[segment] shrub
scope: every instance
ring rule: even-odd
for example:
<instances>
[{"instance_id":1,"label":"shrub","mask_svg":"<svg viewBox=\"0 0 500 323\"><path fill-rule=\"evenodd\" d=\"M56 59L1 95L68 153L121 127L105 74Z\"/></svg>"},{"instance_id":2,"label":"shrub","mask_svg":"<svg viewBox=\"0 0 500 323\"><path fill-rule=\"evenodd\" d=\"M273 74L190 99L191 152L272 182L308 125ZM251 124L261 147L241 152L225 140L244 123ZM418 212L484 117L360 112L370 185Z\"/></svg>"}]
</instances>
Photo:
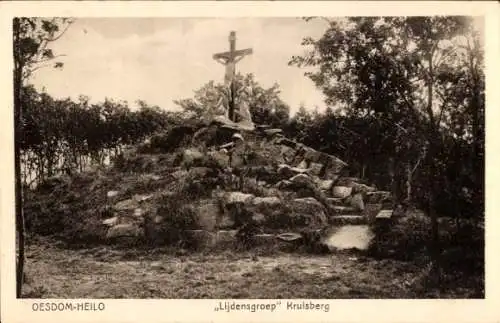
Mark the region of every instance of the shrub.
<instances>
[{"instance_id":1,"label":"shrub","mask_svg":"<svg viewBox=\"0 0 500 323\"><path fill-rule=\"evenodd\" d=\"M122 155L118 155L114 162L114 168L121 172L132 172L136 173L141 172L152 172L156 167L156 160L148 155L132 155L126 156Z\"/></svg>"},{"instance_id":2,"label":"shrub","mask_svg":"<svg viewBox=\"0 0 500 323\"><path fill-rule=\"evenodd\" d=\"M200 125L184 125L174 127L167 132L159 133L152 136L150 142L149 147L152 152L161 153L168 153L172 152L178 148L188 145L196 131L199 129Z\"/></svg>"},{"instance_id":3,"label":"shrub","mask_svg":"<svg viewBox=\"0 0 500 323\"><path fill-rule=\"evenodd\" d=\"M192 239L191 238L187 231L188 230L196 229L196 215L193 209L188 206L192 202L190 194L181 191L173 194L166 194L161 197L158 202L158 206L156 215L162 216L163 220L156 228L157 232L162 238L160 243L173 244L190 244Z\"/></svg>"},{"instance_id":4,"label":"shrub","mask_svg":"<svg viewBox=\"0 0 500 323\"><path fill-rule=\"evenodd\" d=\"M428 250L429 244L431 241L431 228L430 219L423 214L414 212L402 217L389 221L374 222L373 227L375 237L371 242L368 251L369 254L381 257L392 257L403 260L410 260L415 258Z\"/></svg>"}]
</instances>

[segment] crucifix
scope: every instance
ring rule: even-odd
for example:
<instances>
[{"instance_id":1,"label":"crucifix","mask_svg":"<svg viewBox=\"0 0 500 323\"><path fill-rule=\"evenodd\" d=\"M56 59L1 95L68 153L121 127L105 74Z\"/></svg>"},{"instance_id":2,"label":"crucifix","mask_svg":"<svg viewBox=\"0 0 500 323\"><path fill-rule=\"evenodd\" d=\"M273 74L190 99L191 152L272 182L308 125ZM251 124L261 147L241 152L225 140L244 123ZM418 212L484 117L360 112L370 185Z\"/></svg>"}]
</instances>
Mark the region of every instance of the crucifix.
<instances>
[{"instance_id":1,"label":"crucifix","mask_svg":"<svg viewBox=\"0 0 500 323\"><path fill-rule=\"evenodd\" d=\"M235 31L231 31L229 37L229 43L230 47L228 52L217 53L213 55L214 59L225 66L225 85L230 88L230 94L229 103L228 116L231 121L236 122L234 110L235 110L235 86L234 79L236 74L235 67L236 63L238 62L246 56L252 54L253 50L250 48L240 50L236 50L236 35Z\"/></svg>"}]
</instances>

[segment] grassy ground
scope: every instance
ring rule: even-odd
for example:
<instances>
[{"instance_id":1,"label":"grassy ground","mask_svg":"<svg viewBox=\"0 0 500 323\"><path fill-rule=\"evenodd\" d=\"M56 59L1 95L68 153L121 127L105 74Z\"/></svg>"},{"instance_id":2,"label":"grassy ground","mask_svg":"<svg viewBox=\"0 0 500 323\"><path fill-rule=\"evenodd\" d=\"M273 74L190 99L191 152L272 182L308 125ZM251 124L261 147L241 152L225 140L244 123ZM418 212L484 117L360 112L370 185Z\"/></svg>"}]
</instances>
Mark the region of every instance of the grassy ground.
<instances>
[{"instance_id":1,"label":"grassy ground","mask_svg":"<svg viewBox=\"0 0 500 323\"><path fill-rule=\"evenodd\" d=\"M104 247L71 250L50 241L38 239L27 247L27 283L23 297L42 298L233 298L364 298L470 297L472 290L458 287L440 294L428 290L422 295L421 275L423 268L409 263L391 260L377 260L350 253L319 255L252 252L227 251L208 254L159 249L153 251Z\"/></svg>"}]
</instances>

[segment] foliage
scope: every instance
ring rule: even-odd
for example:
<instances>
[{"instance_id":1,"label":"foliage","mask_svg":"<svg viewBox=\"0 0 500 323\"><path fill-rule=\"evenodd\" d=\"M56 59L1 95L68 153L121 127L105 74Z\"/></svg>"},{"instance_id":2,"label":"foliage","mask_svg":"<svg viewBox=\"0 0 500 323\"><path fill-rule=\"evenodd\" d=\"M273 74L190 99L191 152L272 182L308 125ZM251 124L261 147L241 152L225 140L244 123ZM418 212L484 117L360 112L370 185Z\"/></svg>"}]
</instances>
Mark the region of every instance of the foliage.
<instances>
[{"instance_id":1,"label":"foliage","mask_svg":"<svg viewBox=\"0 0 500 323\"><path fill-rule=\"evenodd\" d=\"M388 223L376 223L374 227L375 235L375 239L370 242L369 253L379 257L393 257L398 259L407 260L417 259L423 253L428 250L431 231L431 225L428 217L422 214L412 213Z\"/></svg>"},{"instance_id":2,"label":"foliage","mask_svg":"<svg viewBox=\"0 0 500 323\"><path fill-rule=\"evenodd\" d=\"M239 74L235 76L235 88L237 89L236 102L245 102L248 106L254 122L258 124L266 124L275 127L281 127L287 123L289 116L289 107L279 96L280 92L279 85L275 84L269 88L264 88L255 80L255 76L252 74L243 75ZM194 98L185 99L174 101L188 116L196 118L209 118L215 115L224 113L224 109L228 107L229 91L225 85L211 81L194 92Z\"/></svg>"},{"instance_id":3,"label":"foliage","mask_svg":"<svg viewBox=\"0 0 500 323\"><path fill-rule=\"evenodd\" d=\"M169 244L184 243L190 243L190 237L186 231L192 229L196 229L196 215L192 209L188 207L189 201L189 197L184 194L181 193L177 194L164 194L158 204L157 214L163 217L160 227L160 230L165 239L165 243Z\"/></svg>"},{"instance_id":4,"label":"foliage","mask_svg":"<svg viewBox=\"0 0 500 323\"><path fill-rule=\"evenodd\" d=\"M91 105L88 98L81 96L77 103L69 99L54 99L46 93L39 93L31 86L25 86L23 90L22 102L23 106L22 136L20 141L21 155L23 163L23 179L27 184L36 183L49 177L63 173L71 173L74 169L82 171L91 165L102 165L108 162L110 158L118 154L123 146L140 143L153 134L166 128L171 122L171 116L156 106L150 106L142 101L138 101L139 109L132 111L126 102L118 102L108 99L101 103Z\"/></svg>"},{"instance_id":5,"label":"foliage","mask_svg":"<svg viewBox=\"0 0 500 323\"><path fill-rule=\"evenodd\" d=\"M293 56L289 64L299 66L312 66L318 69L305 74L324 92L329 109L323 114L300 111L290 124L290 133L297 133L298 139L315 147L336 154L351 164L359 177L375 177L379 185L392 191L399 201L411 202L429 209L459 214L465 208L451 208L452 205L468 205L468 214L483 215L484 157L484 89L483 54L480 37L465 17L436 17L355 17L340 21L330 21L327 29L320 39L306 38L302 44L310 49L302 56Z\"/></svg>"},{"instance_id":6,"label":"foliage","mask_svg":"<svg viewBox=\"0 0 500 323\"><path fill-rule=\"evenodd\" d=\"M101 224L103 217L107 215L108 211L105 207L105 195L92 191L90 187L95 178L95 174L83 173L71 178L67 177L51 178L41 183L36 190L26 190L26 202L24 206L26 217L26 229L30 234L43 235L54 235L67 243L88 245L101 242L105 234L105 229Z\"/></svg>"},{"instance_id":7,"label":"foliage","mask_svg":"<svg viewBox=\"0 0 500 323\"><path fill-rule=\"evenodd\" d=\"M15 189L16 211L16 228L18 235L18 258L16 274L16 293L17 297L21 296L22 292L24 264L24 244L25 236L23 206L23 195L22 190L23 186L21 178L21 145L23 117L22 116L22 87L32 73L38 69L48 66L56 57L49 45L61 37L65 32L71 23L71 20L64 18L42 19L44 18L19 18L17 17L13 19L13 47L14 67L13 71L14 105L14 133L15 143L14 147L15 169ZM60 62L56 62L53 67L60 68L64 65Z\"/></svg>"}]
</instances>

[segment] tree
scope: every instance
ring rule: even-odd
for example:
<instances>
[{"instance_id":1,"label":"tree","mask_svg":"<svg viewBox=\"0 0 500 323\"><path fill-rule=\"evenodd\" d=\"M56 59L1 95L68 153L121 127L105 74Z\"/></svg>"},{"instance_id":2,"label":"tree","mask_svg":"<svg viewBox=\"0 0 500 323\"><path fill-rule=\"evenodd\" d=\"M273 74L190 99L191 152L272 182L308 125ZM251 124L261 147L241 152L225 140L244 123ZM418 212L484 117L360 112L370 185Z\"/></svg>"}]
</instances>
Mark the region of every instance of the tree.
<instances>
[{"instance_id":1,"label":"tree","mask_svg":"<svg viewBox=\"0 0 500 323\"><path fill-rule=\"evenodd\" d=\"M56 57L50 48L50 44L60 38L65 32L71 23L71 20L64 18L43 19L37 18L13 18L13 41L14 63L13 79L14 83L14 118L15 140L15 169L16 183L15 187L16 205L16 226L18 234L18 238L19 250L16 277L17 286L16 291L17 297L21 297L24 269L24 243L25 239L23 205L21 178L21 134L23 121L22 110L22 87L24 82L38 69L48 66ZM64 65L60 62L55 62L52 67L60 68Z\"/></svg>"},{"instance_id":2,"label":"tree","mask_svg":"<svg viewBox=\"0 0 500 323\"><path fill-rule=\"evenodd\" d=\"M368 151L381 148L391 174L397 172L397 178L405 178L407 200L411 200L414 193L412 189L416 169L420 169L419 180L426 184L426 208L432 222L433 258L437 269L440 255L437 214L435 208L435 198L441 184L445 179L441 170L451 165L444 152L451 129L464 127L463 112L464 103L454 99L453 92L464 79L464 74L468 75L470 91L464 92L474 113L471 118L477 126L471 131L464 131L475 138L478 154L483 148L478 138L482 136L481 131L481 83L478 64L479 52L472 50L474 42L469 42L465 52L469 53L469 65L460 64L460 47L457 43L458 38L471 38L471 22L463 17L433 17L353 17L341 22L332 21L320 39L305 38L302 44L311 48L304 56L293 56L289 64L299 66L318 66L317 70L306 74L326 96L326 103L333 107L339 107L353 118L365 120L366 129L361 135L372 140L372 145L365 145ZM393 193L399 195L401 183L393 182ZM381 140L374 146L373 139ZM459 86L460 92L465 90L464 86ZM456 132L454 136L464 138Z\"/></svg>"},{"instance_id":3,"label":"tree","mask_svg":"<svg viewBox=\"0 0 500 323\"><path fill-rule=\"evenodd\" d=\"M238 74L234 80L237 95L236 98L236 103L243 101L247 103L254 122L258 124L266 124L275 127L282 127L287 123L289 116L289 108L287 104L283 102L279 95L280 95L279 85L275 84L268 88L262 87L255 79L253 74L242 75ZM224 109L227 109L229 100L229 92L227 88L224 84L211 81L195 91L193 98L177 100L173 102L182 108L186 116L193 118L209 118L215 115L224 113Z\"/></svg>"}]
</instances>

